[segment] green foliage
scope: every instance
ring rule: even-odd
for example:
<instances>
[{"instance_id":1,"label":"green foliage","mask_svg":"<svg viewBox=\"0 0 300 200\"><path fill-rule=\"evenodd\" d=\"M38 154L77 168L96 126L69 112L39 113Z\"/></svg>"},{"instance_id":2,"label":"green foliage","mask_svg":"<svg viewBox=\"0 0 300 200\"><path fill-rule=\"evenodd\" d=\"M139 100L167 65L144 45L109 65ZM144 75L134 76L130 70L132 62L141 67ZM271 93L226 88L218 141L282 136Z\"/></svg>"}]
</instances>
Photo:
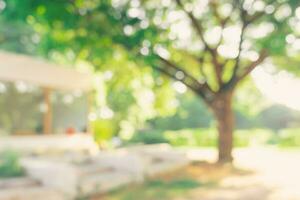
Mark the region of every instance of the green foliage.
<instances>
[{"instance_id":1,"label":"green foliage","mask_svg":"<svg viewBox=\"0 0 300 200\"><path fill-rule=\"evenodd\" d=\"M21 176L24 175L24 171L22 167L20 166L19 161L19 157L17 153L9 150L7 150L5 151L0 153L0 178L4 178Z\"/></svg>"},{"instance_id":2,"label":"green foliage","mask_svg":"<svg viewBox=\"0 0 300 200\"><path fill-rule=\"evenodd\" d=\"M177 105L173 102L176 102L176 94L174 90L170 88L170 80L160 79L159 79L155 81L157 82L159 81L163 83L157 84L155 86L154 91L156 95L154 106L154 107L157 112L157 116L160 117L166 117L170 116L175 113L177 109Z\"/></svg>"},{"instance_id":3,"label":"green foliage","mask_svg":"<svg viewBox=\"0 0 300 200\"><path fill-rule=\"evenodd\" d=\"M293 52L291 56L288 57L280 55L273 58L273 61L278 68L282 70L286 70L292 73L297 76L299 76L300 74L299 65L300 67L300 56L299 52Z\"/></svg>"},{"instance_id":4,"label":"green foliage","mask_svg":"<svg viewBox=\"0 0 300 200\"><path fill-rule=\"evenodd\" d=\"M79 0L71 1L66 0L44 1L27 0L23 1L12 0L5 1L6 7L1 11L0 22L10 26L10 30L2 34L1 47L15 51L20 47L26 47L22 52L41 55L54 60L58 60L58 55L62 55L65 59L73 64L80 60L88 61L98 70L105 69L104 63L115 58L116 49L121 48L129 52L129 59L140 64L153 67L159 63L153 53L158 46L168 51L171 59L200 80L204 79L204 75L200 73L197 58L204 56L204 70L208 77L208 83L216 89L216 78L212 66L212 55L204 49L201 40L195 32L189 30L194 29L186 21L188 17L181 15L183 11L174 1L166 2L162 5L160 1L133 3L129 1L115 1L105 0L99 1L91 0L83 1ZM245 2L244 8L248 18L253 20L257 14L259 19L249 25L250 32L244 35L246 40L251 43L248 50L252 50L258 52L262 49L267 49L271 55L286 54L286 35L294 31L290 21L299 3L295 0L279 1L265 2L270 7L279 8L279 12L274 12L258 10ZM241 24L239 17L241 10L235 9L228 13L223 8L232 4L237 4L241 2L230 1L214 2L219 13L217 17L209 5L203 4L208 8L197 14L196 18L200 21L205 37L210 34L210 30L220 27L220 18L226 19L225 28L231 28ZM228 60L224 70L224 80L227 80L231 73L235 61L233 57L228 58L217 52L218 61ZM268 25L271 31L266 34L254 37L252 31L264 26ZM183 26L190 33L189 37L179 33L174 26ZM292 11L289 16L277 17L283 7ZM190 1L189 6L194 10L201 4L197 1ZM6 48L7 44L16 42L20 43L12 47ZM209 46L214 47L216 42L209 41ZM221 40L219 45L225 45L226 41ZM249 59L243 58L243 63L248 63ZM21 34L10 38L16 32ZM23 27L16 30L17 24ZM234 42L238 42L238 36Z\"/></svg>"},{"instance_id":5,"label":"green foliage","mask_svg":"<svg viewBox=\"0 0 300 200\"><path fill-rule=\"evenodd\" d=\"M149 131L145 131L141 133L136 133L130 143L142 143L146 144L161 143L168 143L174 146L197 147L216 147L218 138L217 131L211 128L209 129L186 129L173 131L173 130L164 131L154 130ZM276 139L276 135L273 131L266 129L254 129L240 130L238 129L234 134L234 147L245 147L255 145L261 145L274 143L278 143Z\"/></svg>"},{"instance_id":6,"label":"green foliage","mask_svg":"<svg viewBox=\"0 0 300 200\"><path fill-rule=\"evenodd\" d=\"M116 134L115 131L115 126L113 122L109 120L105 120L101 119L102 120L96 120L92 122L92 127L94 135L96 142L100 144L103 143L104 143L109 140Z\"/></svg>"},{"instance_id":7,"label":"green foliage","mask_svg":"<svg viewBox=\"0 0 300 200\"><path fill-rule=\"evenodd\" d=\"M234 140L234 145L237 147L245 147L255 145L262 145L269 144L272 139L276 136L274 132L272 130L266 129L259 129L255 128L257 129L238 130L235 131Z\"/></svg>"},{"instance_id":8,"label":"green foliage","mask_svg":"<svg viewBox=\"0 0 300 200\"><path fill-rule=\"evenodd\" d=\"M183 129L185 130L167 131L160 130L144 131L144 132L135 134L132 140L130 140L130 143L142 143L146 144L161 143L168 143L174 146L193 147L215 147L217 144L217 134L216 130L212 129ZM277 133L269 129L257 129L239 129L235 131L234 136L234 147L247 147L252 146L271 145L275 145L281 147L300 147L300 128L290 128L282 129Z\"/></svg>"},{"instance_id":9,"label":"green foliage","mask_svg":"<svg viewBox=\"0 0 300 200\"><path fill-rule=\"evenodd\" d=\"M0 48L13 51L42 56L60 63L67 64L80 68L88 68L96 72L101 71L102 75L106 72L110 72L114 75L109 80L105 80L100 84L96 85L98 96L102 96L94 109L95 114L101 113L101 109L108 108L113 111L114 115L111 119L103 119L100 115L94 125L97 141L102 141L109 138L118 133L126 135L126 138L137 129L142 129L145 121L157 116L161 117L150 121L151 128L158 128L163 130L202 127L210 127L212 123L210 114L204 109L204 105L197 103L195 99L187 99L173 117L167 117L175 113L176 106L169 103L174 101L175 95L171 88L171 83L159 78L159 74L150 68L162 65L154 54L155 50L159 49L169 55L170 59L202 83L205 79L214 91L218 89L215 75L212 65L214 58L225 63L223 71L223 80L227 82L232 74L233 67L237 62L234 57L223 55L216 51L216 58L204 46L195 31L191 31L189 37L183 38L181 32L173 29L178 25L187 32L193 28L175 1L168 1L163 4L159 1L141 1L137 4L132 1L88 0L59 0L47 1L25 0L5 0L6 6L0 13L0 22ZM262 49L266 49L272 57L280 55L280 64L286 56L288 50L292 49L286 43L287 34L298 34L291 24L294 11L299 5L299 0L287 0L283 1L272 1L273 6L277 7L288 6L292 13L279 20L276 13L263 13L261 19L249 25L249 29L256 31L262 25L267 25L272 31L257 38L257 34L251 34L251 30L245 34L246 51L259 53ZM182 134L165 134L176 145L186 144L191 145L215 145L212 138L216 137L215 133L203 134L201 130L197 134L187 130ZM221 27L213 9L205 9L196 16L203 27L203 37L214 35L209 31ZM250 117L259 112L256 109L261 106L250 106L240 105L238 109L238 127L248 128L245 124L257 122ZM241 24L239 18L240 10L236 9L226 14L222 13L219 17L229 17L225 28L233 29ZM249 95L254 93L251 87L241 99L241 101L257 105ZM221 10L231 3L237 3L241 1L216 1L216 6ZM229 41L221 40L220 45L236 46L238 42L238 36ZM275 119L275 123L266 122L276 130L286 126ZM250 6L249 10L245 12L249 18L261 13ZM195 10L199 1L190 1L188 7ZM241 64L249 64L250 59L242 56ZM298 55L291 68L297 70ZM139 12L142 16L133 16L130 12L135 10ZM158 134L155 139L147 138L144 140L157 141ZM199 64L199 58L203 59L203 65ZM207 78L200 72L201 68L205 73ZM280 116L278 112L270 116ZM242 142L238 142L239 145L247 145ZM217 44L209 44L212 48ZM284 62L283 67L288 68ZM263 116L261 121L267 117Z\"/></svg>"},{"instance_id":10,"label":"green foliage","mask_svg":"<svg viewBox=\"0 0 300 200\"><path fill-rule=\"evenodd\" d=\"M286 129L279 131L278 138L277 137L277 142L278 142L280 147L300 147L300 129L298 128L292 128L290 129Z\"/></svg>"},{"instance_id":11,"label":"green foliage","mask_svg":"<svg viewBox=\"0 0 300 200\"><path fill-rule=\"evenodd\" d=\"M129 142L132 143L138 143L149 144L164 143L168 143L168 140L165 138L164 137L161 131L157 130L152 130L150 131L143 131L136 133L133 137Z\"/></svg>"},{"instance_id":12,"label":"green foliage","mask_svg":"<svg viewBox=\"0 0 300 200\"><path fill-rule=\"evenodd\" d=\"M212 115L203 103L196 97L190 93L185 93L184 95L180 95L177 97L179 106L174 115L167 116L163 116L159 115L159 116L148 121L148 123L153 129L168 130L177 130L189 128L210 127L212 122Z\"/></svg>"},{"instance_id":13,"label":"green foliage","mask_svg":"<svg viewBox=\"0 0 300 200\"><path fill-rule=\"evenodd\" d=\"M176 146L194 146L211 147L215 147L217 143L217 135L215 130L213 129L184 129L186 130L170 131L166 131L163 135L167 138L171 145Z\"/></svg>"},{"instance_id":14,"label":"green foliage","mask_svg":"<svg viewBox=\"0 0 300 200\"><path fill-rule=\"evenodd\" d=\"M257 88L255 85L254 81L250 78L246 79L243 83L239 85L239 89L235 95L234 110L249 118L255 117L255 116L259 115L262 110L265 109L267 103L266 100L263 95ZM240 125L237 122L238 126Z\"/></svg>"},{"instance_id":15,"label":"green foliage","mask_svg":"<svg viewBox=\"0 0 300 200\"><path fill-rule=\"evenodd\" d=\"M236 100L234 104L235 120L236 129L253 129L257 128L266 129L270 129L276 131L291 127L300 127L300 112L278 104L270 105L262 96L250 80L243 83L236 96ZM175 114L165 117L158 116L148 120L148 124L151 129L168 130L175 130L205 128L215 127L215 122L212 115L203 102L199 101L197 97L188 92L177 96L178 104L178 108Z\"/></svg>"}]
</instances>

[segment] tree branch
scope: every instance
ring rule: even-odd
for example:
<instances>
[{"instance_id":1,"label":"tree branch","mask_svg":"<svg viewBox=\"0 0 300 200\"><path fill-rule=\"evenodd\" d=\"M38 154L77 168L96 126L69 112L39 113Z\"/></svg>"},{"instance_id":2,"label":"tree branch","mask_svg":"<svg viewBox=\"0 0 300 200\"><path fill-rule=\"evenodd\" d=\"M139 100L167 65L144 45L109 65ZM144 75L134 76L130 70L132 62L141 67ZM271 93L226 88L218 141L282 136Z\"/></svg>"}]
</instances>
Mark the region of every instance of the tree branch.
<instances>
[{"instance_id":1,"label":"tree branch","mask_svg":"<svg viewBox=\"0 0 300 200\"><path fill-rule=\"evenodd\" d=\"M243 79L250 73L260 64L268 57L268 53L265 49L263 50L262 50L260 54L258 59L247 66L243 72L242 72L240 76L237 77L237 81L235 82L238 82Z\"/></svg>"},{"instance_id":2,"label":"tree branch","mask_svg":"<svg viewBox=\"0 0 300 200\"><path fill-rule=\"evenodd\" d=\"M218 59L218 55L216 51L213 54L212 58L212 62L214 66L215 73L219 87L221 87L223 83L222 76L223 69L223 65L219 63Z\"/></svg>"},{"instance_id":3,"label":"tree branch","mask_svg":"<svg viewBox=\"0 0 300 200\"><path fill-rule=\"evenodd\" d=\"M196 79L191 75L187 72L181 68L177 66L177 65L166 59L158 55L157 56L165 65L174 69L176 73L177 72L182 72L184 74L185 78L187 78L193 81L194 82L196 82L200 84L198 80Z\"/></svg>"},{"instance_id":4,"label":"tree branch","mask_svg":"<svg viewBox=\"0 0 300 200\"><path fill-rule=\"evenodd\" d=\"M190 74L170 61L158 55L155 55L168 67L173 69L171 70L175 73L174 74L178 72L182 72L184 74L184 78L180 81L190 82L187 84L191 84L196 86L199 90L203 89L208 90L211 92L212 92L210 88L209 88L207 84L203 83L201 83L195 78Z\"/></svg>"},{"instance_id":5,"label":"tree branch","mask_svg":"<svg viewBox=\"0 0 300 200\"><path fill-rule=\"evenodd\" d=\"M204 38L203 29L201 25L193 14L192 12L187 11L184 7L183 2L182 4L181 0L176 0L177 4L187 15L190 19L193 25L193 26L197 33L204 45L206 49L208 49L211 53L212 51L212 50L208 44L205 40Z\"/></svg>"},{"instance_id":6,"label":"tree branch","mask_svg":"<svg viewBox=\"0 0 300 200\"><path fill-rule=\"evenodd\" d=\"M208 102L210 98L214 93L209 86L206 81L202 83L195 78L190 74L170 61L158 55L156 55L163 64L164 64L165 68L157 67L154 68L160 71L174 79L180 81L193 91L200 95L204 100ZM179 76L175 74L179 72L183 72L184 77L177 77Z\"/></svg>"},{"instance_id":7,"label":"tree branch","mask_svg":"<svg viewBox=\"0 0 300 200\"><path fill-rule=\"evenodd\" d=\"M208 79L208 78L204 70L204 66L205 56L204 54L202 57L198 59L200 65L199 70L200 68L200 73L201 73L205 80L206 82Z\"/></svg>"},{"instance_id":8,"label":"tree branch","mask_svg":"<svg viewBox=\"0 0 300 200\"><path fill-rule=\"evenodd\" d=\"M223 85L222 90L228 90L234 88L237 84L237 83L243 79L254 69L265 60L268 56L268 54L266 50L265 49L261 51L258 59L255 61L251 63L247 66L245 68L243 72L238 76L236 76L231 79L225 84Z\"/></svg>"},{"instance_id":9,"label":"tree branch","mask_svg":"<svg viewBox=\"0 0 300 200\"><path fill-rule=\"evenodd\" d=\"M167 70L163 68L159 67L153 67L154 69L159 71L163 73L173 79L181 82L185 85L191 90L198 95L200 95L203 100L206 101L207 101L207 99L205 93L201 90L199 90L195 87L194 86L182 81L182 79L177 78L174 74Z\"/></svg>"},{"instance_id":10,"label":"tree branch","mask_svg":"<svg viewBox=\"0 0 300 200\"><path fill-rule=\"evenodd\" d=\"M243 22L242 29L241 27L241 32L240 39L238 47L238 54L235 60L236 61L234 66L233 71L231 78L232 79L234 79L235 78L240 65L240 58L242 50L242 45L244 40L244 36L245 30L247 26L246 23Z\"/></svg>"}]
</instances>

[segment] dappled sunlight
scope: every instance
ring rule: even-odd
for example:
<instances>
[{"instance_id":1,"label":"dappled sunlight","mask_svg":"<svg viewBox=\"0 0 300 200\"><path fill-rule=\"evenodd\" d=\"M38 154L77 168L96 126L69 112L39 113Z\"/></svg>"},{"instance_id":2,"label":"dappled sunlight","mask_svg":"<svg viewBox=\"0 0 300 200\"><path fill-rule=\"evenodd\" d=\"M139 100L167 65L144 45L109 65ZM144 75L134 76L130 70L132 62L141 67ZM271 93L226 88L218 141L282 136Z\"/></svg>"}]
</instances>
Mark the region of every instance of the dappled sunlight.
<instances>
[{"instance_id":1,"label":"dappled sunlight","mask_svg":"<svg viewBox=\"0 0 300 200\"><path fill-rule=\"evenodd\" d=\"M266 200L283 200L281 199L293 200L300 199L299 184L300 173L298 171L300 164L299 150L291 150L281 151L277 149L263 148L253 148L251 149L240 149L235 151L235 166L239 169L243 169L242 171L235 173L227 173L218 183L216 187L197 189L188 195L188 199L198 199L200 195L202 200L238 200L240 199L251 200L263 199ZM213 151L211 151L211 157L213 157ZM177 198L181 200L186 198ZM198 150L201 155L201 150Z\"/></svg>"}]
</instances>

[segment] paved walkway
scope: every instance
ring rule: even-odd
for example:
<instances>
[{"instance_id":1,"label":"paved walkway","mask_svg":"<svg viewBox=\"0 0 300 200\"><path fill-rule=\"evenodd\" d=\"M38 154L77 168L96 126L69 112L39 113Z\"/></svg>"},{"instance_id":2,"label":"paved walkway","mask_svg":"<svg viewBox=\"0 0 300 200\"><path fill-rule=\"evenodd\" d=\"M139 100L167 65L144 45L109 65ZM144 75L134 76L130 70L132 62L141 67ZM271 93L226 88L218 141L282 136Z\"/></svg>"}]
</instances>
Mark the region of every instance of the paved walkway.
<instances>
[{"instance_id":1,"label":"paved walkway","mask_svg":"<svg viewBox=\"0 0 300 200\"><path fill-rule=\"evenodd\" d=\"M249 170L253 172L245 176L240 176L236 175L223 179L218 187L209 189L205 188L201 189L196 189L183 198L179 198L175 200L255 200L300 200L300 150L280 150L268 148L255 148L251 149L235 150L235 165L239 168ZM196 150L191 152L191 156L199 155L204 156L209 160L213 160L215 156L215 151L205 150Z\"/></svg>"}]
</instances>

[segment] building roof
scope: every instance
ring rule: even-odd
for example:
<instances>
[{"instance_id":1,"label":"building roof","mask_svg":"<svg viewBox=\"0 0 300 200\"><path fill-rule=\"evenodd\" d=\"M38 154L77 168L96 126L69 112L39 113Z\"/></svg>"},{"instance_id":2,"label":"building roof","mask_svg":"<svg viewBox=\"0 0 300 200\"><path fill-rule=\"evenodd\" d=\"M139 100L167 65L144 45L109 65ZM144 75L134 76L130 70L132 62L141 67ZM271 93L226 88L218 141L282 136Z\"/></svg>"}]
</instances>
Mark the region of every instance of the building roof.
<instances>
[{"instance_id":1,"label":"building roof","mask_svg":"<svg viewBox=\"0 0 300 200\"><path fill-rule=\"evenodd\" d=\"M0 51L0 80L14 82L18 81L22 81L42 87L44 87L61 90L78 90L87 91L92 89L92 74L80 72L73 69L67 68L51 63L47 62L44 60L28 56Z\"/></svg>"}]
</instances>

